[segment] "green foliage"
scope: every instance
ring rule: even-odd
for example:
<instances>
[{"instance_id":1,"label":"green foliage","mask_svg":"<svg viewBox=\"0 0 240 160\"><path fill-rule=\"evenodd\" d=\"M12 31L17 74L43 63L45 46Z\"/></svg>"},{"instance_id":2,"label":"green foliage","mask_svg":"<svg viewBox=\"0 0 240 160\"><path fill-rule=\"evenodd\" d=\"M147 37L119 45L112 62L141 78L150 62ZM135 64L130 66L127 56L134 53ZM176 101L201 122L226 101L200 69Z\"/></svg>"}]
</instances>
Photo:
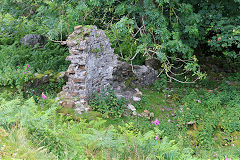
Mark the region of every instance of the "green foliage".
<instances>
[{"instance_id":1,"label":"green foliage","mask_svg":"<svg viewBox=\"0 0 240 160\"><path fill-rule=\"evenodd\" d=\"M24 46L19 46L19 44L15 43L11 45L0 45L0 56L1 60L0 65L0 74L1 72L0 80L0 84L5 86L8 85L14 86L18 86L22 87L25 82L27 82L34 73L35 72L42 73L47 70L54 70L55 72L59 72L67 69L68 64L65 60L66 55L67 57L67 52L66 48L61 48L57 45L49 42L44 48L31 48ZM28 64L32 68L27 70L26 69Z\"/></svg>"},{"instance_id":2,"label":"green foliage","mask_svg":"<svg viewBox=\"0 0 240 160\"><path fill-rule=\"evenodd\" d=\"M201 90L197 92L195 91L187 91L186 95L181 102L183 104L180 108L177 113L177 119L178 123L182 129L193 129L192 127L186 124L193 122L195 126L194 130L187 133L191 138L192 136L193 144L194 145L202 146L210 148L215 144L221 146L229 145L233 144L233 140L230 135L234 132L239 132L240 127L239 118L240 117L239 110L239 86L232 86L227 84L223 82L221 86L220 92L216 90L212 92Z\"/></svg>"},{"instance_id":3,"label":"green foliage","mask_svg":"<svg viewBox=\"0 0 240 160\"><path fill-rule=\"evenodd\" d=\"M14 18L11 14L7 13L5 14L1 12L0 13L0 31L1 29L0 38L0 45L4 44L7 45L13 44L16 41L20 40L20 38L21 38L27 34L31 33L35 33L34 31L36 27L36 24L32 21L34 20L29 20L25 17L19 18L20 19Z\"/></svg>"},{"instance_id":4,"label":"green foliage","mask_svg":"<svg viewBox=\"0 0 240 160\"><path fill-rule=\"evenodd\" d=\"M91 96L89 101L89 105L96 111L100 112L106 116L106 117L110 116L115 117L115 118L120 117L123 115L126 103L126 102L123 98L119 100L112 89L111 90L110 88L105 91L104 90L100 93L96 93Z\"/></svg>"},{"instance_id":5,"label":"green foliage","mask_svg":"<svg viewBox=\"0 0 240 160\"><path fill-rule=\"evenodd\" d=\"M2 86L6 86L8 85L13 86L17 85L20 90L23 85L25 81L26 83L30 78L29 74L24 74L25 70L25 68L21 67L20 69L20 67L17 69L9 67L11 66L7 66L5 67L1 70L0 71L0 85Z\"/></svg>"},{"instance_id":6,"label":"green foliage","mask_svg":"<svg viewBox=\"0 0 240 160\"><path fill-rule=\"evenodd\" d=\"M134 106L137 108L135 109L146 109L151 111L152 109L148 106L150 105L150 101L149 97L148 97L145 95L144 94L141 98L141 101L136 103Z\"/></svg>"},{"instance_id":7,"label":"green foliage","mask_svg":"<svg viewBox=\"0 0 240 160\"><path fill-rule=\"evenodd\" d=\"M146 55L157 56L164 64L162 68L167 75L170 70L170 64L165 61L174 57L193 60L184 70L192 72L196 75L197 79L201 79L204 75L200 72L199 67L193 57L194 49L198 45L200 36L199 31L199 27L201 14L194 12L194 6L191 2L165 1L152 1L148 0L140 1L128 1L130 0L120 1L112 0L107 2L103 1L62 1L58 0L53 2L44 0L38 1L30 1L22 0L15 3L11 0L6 0L0 7L2 15L11 18L4 20L8 22L16 19L21 25L17 31L18 36L28 32L40 33L53 40L62 40L66 39L68 35L72 33L73 27L80 24L85 25L95 25L105 30L116 52L123 60L131 62L134 64L143 64ZM16 30L13 24L10 30ZM22 30L25 26L29 30ZM173 64L176 60L169 60ZM29 26L24 24L29 21ZM16 10L19 12L11 12ZM165 68L167 64L168 69Z\"/></svg>"},{"instance_id":8,"label":"green foliage","mask_svg":"<svg viewBox=\"0 0 240 160\"><path fill-rule=\"evenodd\" d=\"M68 53L66 48L63 48L58 45L57 45L50 42L47 44L42 48L31 48L24 46L19 46L19 44L15 43L13 45L5 46L1 46L1 53L0 55L3 61L1 63L1 67L8 66L12 66L17 67L21 66L22 67L25 65L29 64L32 68L33 71L38 71L43 73L43 72L48 70L61 71L66 68L68 64L65 60L65 56L66 57Z\"/></svg>"},{"instance_id":9,"label":"green foliage","mask_svg":"<svg viewBox=\"0 0 240 160\"><path fill-rule=\"evenodd\" d=\"M191 158L192 150L187 148L182 150L178 148L180 144L177 144L173 141L169 141L167 137L163 137L161 141L157 141L153 139L158 135L161 136L161 132L157 128L144 134L139 133L137 134L128 130L127 123L125 127L121 127L122 134L120 134L115 130L113 126L108 130L102 131L98 131L94 129L92 130L91 134L87 134L83 135L84 139L83 142L92 150L96 150L101 149L101 154L104 159L112 158L125 159L130 157L134 159L136 158L145 159L143 158L152 159L182 159Z\"/></svg>"},{"instance_id":10,"label":"green foliage","mask_svg":"<svg viewBox=\"0 0 240 160\"><path fill-rule=\"evenodd\" d=\"M56 97L57 93L59 93L62 89L62 88L66 83L66 81L62 78L58 79L60 80L52 79L55 81L51 82L51 78L54 76L50 76L48 75L50 78L50 82L44 83L41 81L41 77L40 79L35 79L33 80L32 76L30 80L30 81L24 84L24 86L22 90L23 94L24 97L27 98L33 97L35 101L39 102L38 101L42 98L38 97L43 93L47 94L47 96L50 96L52 98ZM36 84L37 82L37 86Z\"/></svg>"},{"instance_id":11,"label":"green foliage","mask_svg":"<svg viewBox=\"0 0 240 160\"><path fill-rule=\"evenodd\" d=\"M236 60L239 50L240 46L239 43L240 39L239 34L239 25L238 25L240 20L239 13L239 2L230 0L230 1L223 2L217 1L212 2L202 1L199 6L200 7L196 7L197 12L203 17L205 17L202 21L202 22L199 26L200 34L202 38L210 47L211 45L211 50L214 54L214 52L223 53L226 57L235 58Z\"/></svg>"},{"instance_id":12,"label":"green foliage","mask_svg":"<svg viewBox=\"0 0 240 160\"><path fill-rule=\"evenodd\" d=\"M40 147L38 148L32 144L31 140L27 137L29 136L27 129L26 129L21 126L15 126L11 128L8 128L6 132L4 129L0 128L0 135L1 133L0 140L0 149L1 147L0 154L0 158L3 159L30 159L34 160L41 159L57 159L55 158L57 157L52 154L47 153L47 151L44 147Z\"/></svg>"},{"instance_id":13,"label":"green foliage","mask_svg":"<svg viewBox=\"0 0 240 160\"><path fill-rule=\"evenodd\" d=\"M161 75L159 80L156 80L154 84L154 89L155 89L160 92L161 91L167 88L167 79L166 75Z\"/></svg>"},{"instance_id":14,"label":"green foliage","mask_svg":"<svg viewBox=\"0 0 240 160\"><path fill-rule=\"evenodd\" d=\"M30 99L23 103L24 102L20 99L16 99L9 101L5 101L5 99L1 99L1 103L0 107L1 113L0 125L6 127L10 125L14 125L18 123L20 123L29 130L29 133L34 135L38 140L42 139L41 146L43 146L49 143L50 144L49 149L52 148L56 148L60 149L61 143L58 139L56 135L53 131L49 129L55 126L50 127L50 124L54 124L55 121L56 123L56 103L52 103L52 104L51 108L46 108L42 111L38 111L38 108L35 103L33 99L32 98Z\"/></svg>"},{"instance_id":15,"label":"green foliage","mask_svg":"<svg viewBox=\"0 0 240 160\"><path fill-rule=\"evenodd\" d=\"M25 101L20 97L16 99L8 100L5 99L6 96L1 94L0 99L1 104L0 107L0 126L5 128L10 133L9 126L15 126L14 135L17 135L17 140L12 143L13 148L9 148L10 142L8 138L4 138L4 144L7 144L5 148L9 149L9 153L17 153L16 157L22 157L23 155L15 151L17 146L26 146L22 148L20 148L30 154L23 154L32 157L44 154L43 157L55 155L61 159L80 159L93 158L102 159L111 157L119 159L130 157L142 157L170 159L174 157L178 159L190 158L192 153L191 149L183 149L181 144L169 140L165 137L162 139L157 141L153 139L158 135L161 137L162 132L156 128L143 134L138 131L131 131L135 128L134 123L127 124L120 127L106 126L106 120L98 118L89 122L83 119L78 122L74 122L70 117L64 117L56 113L56 104L53 100L49 99L44 102L38 103L44 105L41 110L37 105L32 98ZM44 151L36 153L33 147L30 151L28 145L33 145L36 144L41 148L45 148L52 154L48 154ZM1 133L0 140L0 144L2 144L1 138L5 135ZM26 128L23 131L22 127ZM23 140L25 142L20 144ZM15 134L15 130L18 134ZM21 126L18 125L20 122Z\"/></svg>"},{"instance_id":16,"label":"green foliage","mask_svg":"<svg viewBox=\"0 0 240 160\"><path fill-rule=\"evenodd\" d=\"M107 36L109 37L111 42L113 46L111 47L116 48L114 53L117 53L123 60L130 61L131 57L133 57L135 52L137 48L136 40L132 36L134 33L134 29L136 29L136 23L133 19L129 19L129 18L124 16L124 17L121 18L120 21L113 25L110 31L107 31ZM141 62L141 59L137 60ZM143 61L142 62L143 64Z\"/></svg>"},{"instance_id":17,"label":"green foliage","mask_svg":"<svg viewBox=\"0 0 240 160\"><path fill-rule=\"evenodd\" d=\"M238 159L238 150L240 135L239 128L239 73L237 73L224 79L222 83L216 82L208 82L208 84L197 83L194 88L188 84L184 85L172 86L170 91L159 92L155 90L150 90L142 91L144 96L148 99L147 103L140 102L139 104L134 104L138 112L146 109L154 113L155 118L159 120L160 125L157 126L159 130L163 131L162 135L178 141L179 140L183 140L183 145L185 146L191 147L198 158L206 159L223 158L225 156ZM129 134L137 133L140 131L128 124L130 130ZM160 95L165 94L166 99ZM146 128L150 128L150 126L146 124ZM218 154L216 156L214 152Z\"/></svg>"},{"instance_id":18,"label":"green foliage","mask_svg":"<svg viewBox=\"0 0 240 160\"><path fill-rule=\"evenodd\" d=\"M238 1L232 0L225 2L219 0L215 1L196 1L192 0L188 1L184 0L183 1L153 0L133 1L125 0L120 2L115 0L107 1L64 1L59 0L55 1L49 1L45 0L37 1L30 1L24 0L18 1L10 0L6 0L0 5L1 19L0 24L2 32L1 35L1 43L7 44L11 44L17 39L28 33L40 33L47 36L49 39L58 40L65 40L69 34L73 32L73 27L80 24L85 25L96 25L100 28L105 30L117 54L124 60L138 64L143 64L146 56L154 56L159 58L163 64L162 68L167 77L171 79L169 73L176 72L181 72L173 69L174 66L182 62L183 66L183 73L187 72L191 72L196 79L201 79L206 75L201 72L196 58L199 48L203 48L203 46L208 46L211 51L202 49L203 54L220 54L230 58L238 59L239 46L239 12Z\"/></svg>"},{"instance_id":19,"label":"green foliage","mask_svg":"<svg viewBox=\"0 0 240 160\"><path fill-rule=\"evenodd\" d=\"M42 48L36 45L34 48L27 46L20 45L19 42L20 38L23 38L26 34L41 33L36 23L30 20L25 17L15 17L9 14L0 13L0 30L2 31L0 34L0 56L1 60L0 65L0 85L6 86L7 85L16 86L19 88L21 88L25 82L29 81L30 77L35 72L40 72L42 73L47 70L53 70L56 72L62 71L67 69L68 64L65 60L66 55L67 57L68 52L66 47L62 47L56 44L49 42L44 46ZM26 66L31 65L31 72L26 71Z\"/></svg>"},{"instance_id":20,"label":"green foliage","mask_svg":"<svg viewBox=\"0 0 240 160\"><path fill-rule=\"evenodd\" d=\"M42 49L31 48L23 46L19 46L16 42L14 44L6 46L0 46L0 56L1 60L0 65L0 85L7 86L5 85L17 86L21 88L25 82L29 81L35 72L42 73L47 70L54 70L55 72L59 72L67 69L68 64L65 60L67 53L65 48L61 48L55 44L49 43ZM31 69L26 70L28 65L30 65Z\"/></svg>"}]
</instances>

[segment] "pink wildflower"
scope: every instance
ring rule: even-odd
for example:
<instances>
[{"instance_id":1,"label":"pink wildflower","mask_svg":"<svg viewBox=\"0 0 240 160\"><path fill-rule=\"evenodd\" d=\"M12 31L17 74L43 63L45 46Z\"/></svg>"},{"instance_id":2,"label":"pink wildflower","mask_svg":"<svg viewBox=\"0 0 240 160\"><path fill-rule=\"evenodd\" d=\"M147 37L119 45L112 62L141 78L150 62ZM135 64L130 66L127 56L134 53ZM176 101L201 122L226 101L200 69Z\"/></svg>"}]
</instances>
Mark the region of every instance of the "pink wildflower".
<instances>
[{"instance_id":1,"label":"pink wildflower","mask_svg":"<svg viewBox=\"0 0 240 160\"><path fill-rule=\"evenodd\" d=\"M158 134L155 138L155 140L159 140L159 137Z\"/></svg>"},{"instance_id":2,"label":"pink wildflower","mask_svg":"<svg viewBox=\"0 0 240 160\"><path fill-rule=\"evenodd\" d=\"M28 65L27 66L30 70L30 65Z\"/></svg>"},{"instance_id":3,"label":"pink wildflower","mask_svg":"<svg viewBox=\"0 0 240 160\"><path fill-rule=\"evenodd\" d=\"M42 94L42 98L45 99L47 98L45 94L43 92Z\"/></svg>"},{"instance_id":4,"label":"pink wildflower","mask_svg":"<svg viewBox=\"0 0 240 160\"><path fill-rule=\"evenodd\" d=\"M225 156L225 160L231 160L231 158L227 158L227 156Z\"/></svg>"},{"instance_id":5,"label":"pink wildflower","mask_svg":"<svg viewBox=\"0 0 240 160\"><path fill-rule=\"evenodd\" d=\"M23 73L26 74L26 72Z\"/></svg>"},{"instance_id":6,"label":"pink wildflower","mask_svg":"<svg viewBox=\"0 0 240 160\"><path fill-rule=\"evenodd\" d=\"M157 118L154 122L155 125L160 125L160 124Z\"/></svg>"}]
</instances>

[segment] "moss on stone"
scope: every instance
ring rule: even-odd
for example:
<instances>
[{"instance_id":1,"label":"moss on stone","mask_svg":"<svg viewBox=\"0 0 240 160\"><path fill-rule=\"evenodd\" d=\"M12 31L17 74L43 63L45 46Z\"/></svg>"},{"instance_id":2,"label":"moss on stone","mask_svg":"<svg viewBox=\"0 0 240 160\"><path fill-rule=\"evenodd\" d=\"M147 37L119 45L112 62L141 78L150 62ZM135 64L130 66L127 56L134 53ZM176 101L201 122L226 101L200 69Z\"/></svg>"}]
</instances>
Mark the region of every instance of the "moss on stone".
<instances>
[{"instance_id":1,"label":"moss on stone","mask_svg":"<svg viewBox=\"0 0 240 160\"><path fill-rule=\"evenodd\" d=\"M88 113L76 114L74 110L75 109L70 108L66 108L64 107L60 109L59 110L58 112L66 116L69 116L73 118L74 120L79 121L82 119L85 119L90 121L92 120L96 120L98 118L102 117L102 114L100 112L94 111L89 111Z\"/></svg>"},{"instance_id":2,"label":"moss on stone","mask_svg":"<svg viewBox=\"0 0 240 160\"><path fill-rule=\"evenodd\" d=\"M53 72L53 70L48 70L43 73L46 75L51 75Z\"/></svg>"},{"instance_id":3,"label":"moss on stone","mask_svg":"<svg viewBox=\"0 0 240 160\"><path fill-rule=\"evenodd\" d=\"M100 112L94 111L90 111L87 113L83 113L80 115L78 115L78 118L81 118L86 119L90 121L92 120L96 120L98 117L102 117L102 114Z\"/></svg>"},{"instance_id":4,"label":"moss on stone","mask_svg":"<svg viewBox=\"0 0 240 160\"><path fill-rule=\"evenodd\" d=\"M67 108L63 107L58 111L64 115L74 115L74 109L70 108Z\"/></svg>"},{"instance_id":5,"label":"moss on stone","mask_svg":"<svg viewBox=\"0 0 240 160\"><path fill-rule=\"evenodd\" d=\"M59 73L54 76L53 78L56 82L59 78L60 80L61 73L60 71Z\"/></svg>"},{"instance_id":6,"label":"moss on stone","mask_svg":"<svg viewBox=\"0 0 240 160\"><path fill-rule=\"evenodd\" d=\"M94 49L90 49L90 52L94 53L97 59L98 55L96 54L101 50L98 48Z\"/></svg>"},{"instance_id":7,"label":"moss on stone","mask_svg":"<svg viewBox=\"0 0 240 160\"><path fill-rule=\"evenodd\" d=\"M84 34L86 34L86 31L85 33L82 29L81 32L79 34L75 34L75 36L73 37L69 37L70 41L79 40L77 41L81 40L80 41L83 40L84 40ZM91 31L87 32L87 33L91 33L89 32Z\"/></svg>"},{"instance_id":8,"label":"moss on stone","mask_svg":"<svg viewBox=\"0 0 240 160\"><path fill-rule=\"evenodd\" d=\"M93 25L87 25L83 26L83 28L92 29L94 28Z\"/></svg>"},{"instance_id":9,"label":"moss on stone","mask_svg":"<svg viewBox=\"0 0 240 160\"><path fill-rule=\"evenodd\" d=\"M70 41L77 41L77 44L80 44L80 41L84 40L84 37L90 34L90 30L94 28L93 25L84 25L86 26L82 26L84 27L82 28L80 33L79 34L75 34L75 36L69 38Z\"/></svg>"},{"instance_id":10,"label":"moss on stone","mask_svg":"<svg viewBox=\"0 0 240 160\"><path fill-rule=\"evenodd\" d=\"M50 82L55 82L57 80L53 79L49 79Z\"/></svg>"},{"instance_id":11,"label":"moss on stone","mask_svg":"<svg viewBox=\"0 0 240 160\"><path fill-rule=\"evenodd\" d=\"M126 87L134 87L132 83L134 80L135 82L135 76L132 76L128 78L124 83Z\"/></svg>"},{"instance_id":12,"label":"moss on stone","mask_svg":"<svg viewBox=\"0 0 240 160\"><path fill-rule=\"evenodd\" d=\"M40 79L46 75L44 74L38 74L33 78L36 79Z\"/></svg>"},{"instance_id":13,"label":"moss on stone","mask_svg":"<svg viewBox=\"0 0 240 160\"><path fill-rule=\"evenodd\" d=\"M103 49L103 45L100 45L100 51L103 52L104 48Z\"/></svg>"},{"instance_id":14,"label":"moss on stone","mask_svg":"<svg viewBox=\"0 0 240 160\"><path fill-rule=\"evenodd\" d=\"M97 53L101 50L98 48L94 49L89 50L94 53Z\"/></svg>"},{"instance_id":15,"label":"moss on stone","mask_svg":"<svg viewBox=\"0 0 240 160\"><path fill-rule=\"evenodd\" d=\"M82 41L84 39L84 35L82 31L81 33L77 35L73 38L69 39L73 41L75 40L80 41Z\"/></svg>"}]
</instances>

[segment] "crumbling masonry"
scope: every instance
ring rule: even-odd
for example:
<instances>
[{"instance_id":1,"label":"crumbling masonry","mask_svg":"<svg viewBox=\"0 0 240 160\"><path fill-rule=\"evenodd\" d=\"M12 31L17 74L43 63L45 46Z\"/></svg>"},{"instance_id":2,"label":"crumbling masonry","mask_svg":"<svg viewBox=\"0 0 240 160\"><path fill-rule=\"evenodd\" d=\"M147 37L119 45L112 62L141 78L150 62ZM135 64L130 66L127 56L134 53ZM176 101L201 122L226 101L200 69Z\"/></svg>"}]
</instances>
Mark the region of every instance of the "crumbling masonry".
<instances>
[{"instance_id":1,"label":"crumbling masonry","mask_svg":"<svg viewBox=\"0 0 240 160\"><path fill-rule=\"evenodd\" d=\"M147 85L153 84L157 77L157 72L150 67L144 66L132 66L126 62L122 62L118 60L118 56L114 53L114 49L111 48L111 44L105 34L103 30L98 30L96 26L78 26L74 28L74 32L69 36L67 40L67 44L69 47L70 55L65 59L72 62L71 63L68 69L64 74L68 77L68 81L58 96L60 100L59 102L63 107L72 108L78 113L80 114L89 110L87 103L92 93L96 92L100 92L110 86L111 86L118 97L120 98L122 97L128 100L133 99L138 100L138 89L131 88L132 86Z\"/></svg>"}]
</instances>

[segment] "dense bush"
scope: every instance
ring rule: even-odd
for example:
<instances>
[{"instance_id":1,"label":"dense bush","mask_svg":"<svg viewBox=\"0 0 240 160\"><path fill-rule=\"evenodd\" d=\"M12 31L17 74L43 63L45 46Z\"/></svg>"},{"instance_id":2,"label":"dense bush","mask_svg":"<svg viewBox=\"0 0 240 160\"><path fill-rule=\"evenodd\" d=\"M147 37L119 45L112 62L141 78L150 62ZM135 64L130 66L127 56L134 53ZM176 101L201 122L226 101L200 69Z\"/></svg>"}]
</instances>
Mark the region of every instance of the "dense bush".
<instances>
[{"instance_id":1,"label":"dense bush","mask_svg":"<svg viewBox=\"0 0 240 160\"><path fill-rule=\"evenodd\" d=\"M73 27L80 24L85 25L89 24L98 26L100 28L105 30L112 43L116 53L124 60L131 61L136 64L140 64L144 63L145 58L153 57L158 57L162 64L162 71L164 71L168 78L175 80L176 72L192 72L195 79L200 79L206 75L201 73L196 57L212 54L219 56L225 56L231 59L238 60L239 48L240 48L239 41L239 1L235 0L231 0L227 2L219 0L213 1L176 0L172 1L166 0L147 0L133 1L125 0L120 2L115 0L107 1L98 0L88 1L49 1L45 0L37 1L30 1L24 0L20 1L10 0L5 0L0 4L1 30L1 43L10 44L19 39L27 33L40 33L52 40L65 40L69 34L73 31ZM183 67L176 71L175 67ZM182 81L190 80L183 77ZM41 57L45 60L48 57ZM49 66L47 63L43 66ZM56 68L57 66L51 63ZM43 67L40 64L39 68Z\"/></svg>"},{"instance_id":2,"label":"dense bush","mask_svg":"<svg viewBox=\"0 0 240 160\"><path fill-rule=\"evenodd\" d=\"M48 1L44 0L38 1L22 1L6 0L0 4L0 8L4 32L1 36L6 43L13 43L6 35L13 35L18 32L18 37L28 33L40 33L46 35L49 39L56 40L65 40L68 35L73 31L73 27L80 24L84 25L88 24L95 25L106 31L115 49L115 52L119 54L122 59L138 64L144 63L145 58L155 56L159 58L163 64L162 69L169 78L175 76L169 73L176 72L173 65L180 66L180 63L184 64L182 70L193 72L195 77L199 80L205 76L201 72L195 56L203 55L216 54L233 58L238 59L240 45L239 44L239 1L231 0L227 2L219 0L215 1L197 1L176 0L172 1L166 0L147 0L133 1L125 0L120 2L115 0L107 1L98 0L88 1ZM12 23L13 21L18 23Z\"/></svg>"}]
</instances>

